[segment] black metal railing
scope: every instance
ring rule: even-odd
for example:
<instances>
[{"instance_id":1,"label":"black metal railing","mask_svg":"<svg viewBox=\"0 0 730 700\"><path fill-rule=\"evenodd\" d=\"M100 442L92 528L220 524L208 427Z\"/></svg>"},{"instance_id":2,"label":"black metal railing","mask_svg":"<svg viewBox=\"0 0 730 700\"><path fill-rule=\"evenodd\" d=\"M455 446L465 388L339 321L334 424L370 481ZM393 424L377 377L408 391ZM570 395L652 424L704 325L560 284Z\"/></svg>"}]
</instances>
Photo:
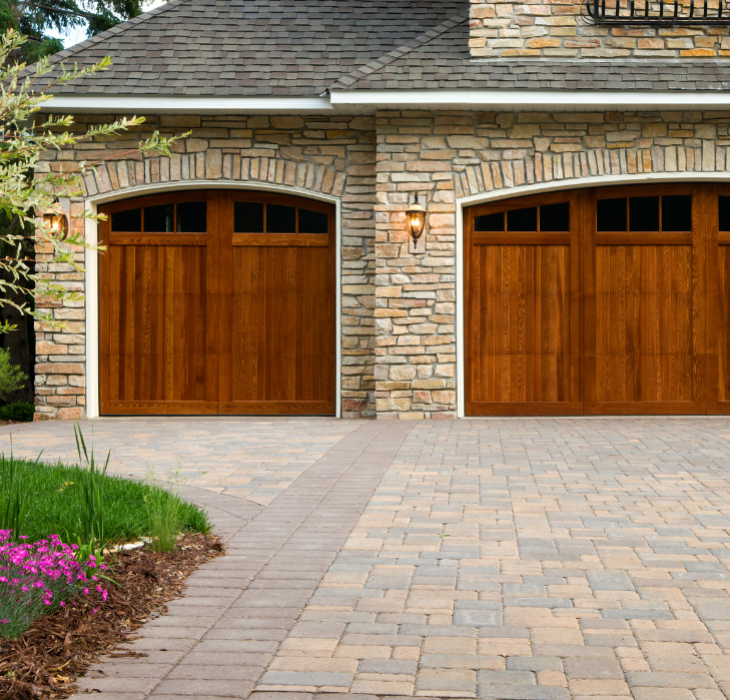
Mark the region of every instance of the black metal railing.
<instances>
[{"instance_id":1,"label":"black metal railing","mask_svg":"<svg viewBox=\"0 0 730 700\"><path fill-rule=\"evenodd\" d=\"M687 0L683 2L679 0L629 0L611 0L607 6L606 0L586 0L587 15L594 23L602 25L652 25L675 26L718 25L730 25L730 8L720 0Z\"/></svg>"}]
</instances>

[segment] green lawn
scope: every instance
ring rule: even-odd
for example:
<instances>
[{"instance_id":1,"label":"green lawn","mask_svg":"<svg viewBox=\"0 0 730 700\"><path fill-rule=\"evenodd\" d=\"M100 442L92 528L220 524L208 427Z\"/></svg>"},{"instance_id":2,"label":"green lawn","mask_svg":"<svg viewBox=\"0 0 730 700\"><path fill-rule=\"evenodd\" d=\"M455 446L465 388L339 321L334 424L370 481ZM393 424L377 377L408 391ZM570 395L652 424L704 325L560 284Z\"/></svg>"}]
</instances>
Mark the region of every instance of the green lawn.
<instances>
[{"instance_id":1,"label":"green lawn","mask_svg":"<svg viewBox=\"0 0 730 700\"><path fill-rule=\"evenodd\" d=\"M24 491L30 496L30 505L22 534L34 541L55 533L64 541L75 542L81 513L81 495L79 485L79 468L58 463L52 464L16 459ZM148 484L116 476L104 476L104 508L105 534L109 541L129 540L148 535L150 531L149 515L143 498L152 490ZM206 511L169 493L165 496L178 501L184 530L208 533L211 527Z\"/></svg>"}]
</instances>

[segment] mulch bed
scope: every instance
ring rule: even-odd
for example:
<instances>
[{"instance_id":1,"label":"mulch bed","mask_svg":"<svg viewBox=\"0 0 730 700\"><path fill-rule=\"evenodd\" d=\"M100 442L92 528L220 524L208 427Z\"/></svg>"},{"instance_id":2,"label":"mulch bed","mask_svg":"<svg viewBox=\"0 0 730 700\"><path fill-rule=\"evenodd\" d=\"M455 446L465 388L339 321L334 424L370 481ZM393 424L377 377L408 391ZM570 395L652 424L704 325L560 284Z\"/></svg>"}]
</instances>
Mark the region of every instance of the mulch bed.
<instances>
[{"instance_id":1,"label":"mulch bed","mask_svg":"<svg viewBox=\"0 0 730 700\"><path fill-rule=\"evenodd\" d=\"M106 581L102 582L109 593L106 602L95 592L79 598L77 604L38 619L29 630L16 640L0 640L0 700L33 700L53 698L67 698L74 690L74 682L78 675L84 673L100 654L108 653L123 643L135 638L130 634L151 618L166 611L165 602L178 596L188 575L206 561L223 553L223 546L217 538L196 534L186 534L174 553L154 553L143 549L116 553L112 571L107 572L119 585ZM142 657L147 654L123 650L114 655Z\"/></svg>"}]
</instances>

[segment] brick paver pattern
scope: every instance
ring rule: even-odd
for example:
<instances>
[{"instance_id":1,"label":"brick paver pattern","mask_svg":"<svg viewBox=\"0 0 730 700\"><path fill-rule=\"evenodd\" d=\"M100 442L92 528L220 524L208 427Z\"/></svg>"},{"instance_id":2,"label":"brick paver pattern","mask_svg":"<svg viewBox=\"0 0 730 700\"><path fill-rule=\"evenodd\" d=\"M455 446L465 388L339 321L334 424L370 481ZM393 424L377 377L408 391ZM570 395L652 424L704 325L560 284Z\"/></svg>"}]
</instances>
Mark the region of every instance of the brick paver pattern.
<instances>
[{"instance_id":1,"label":"brick paver pattern","mask_svg":"<svg viewBox=\"0 0 730 700\"><path fill-rule=\"evenodd\" d=\"M124 455L160 463L158 452L186 445L195 468L215 474L217 454L244 479L248 466L236 465L235 455L240 448L255 470L258 432L264 453L288 455L287 449L304 450L297 477L269 503L256 503L231 486L222 494L201 483L190 494L208 507L229 544L229 554L204 566L190 578L186 597L172 603L168 615L151 620L131 647L149 653L145 659L108 659L82 683L100 700L251 698L257 700L323 700L342 693L359 700L381 696L490 698L508 700L720 700L730 696L730 421L724 418L622 418L618 419L503 419L432 422L267 421L264 429L251 420L199 423L200 452L183 426L172 436L146 422L122 422L129 446L138 446L136 432L151 436L146 447L122 451L117 469L125 472ZM44 424L18 430L34 449L61 428ZM269 457L272 480L291 467L284 455L279 463ZM206 452L206 430L217 449Z\"/></svg>"},{"instance_id":2,"label":"brick paver pattern","mask_svg":"<svg viewBox=\"0 0 730 700\"><path fill-rule=\"evenodd\" d=\"M420 423L413 429L346 543L258 683L259 690L545 700L633 696L639 700L719 700L730 691L730 576L726 567L730 559L730 424L724 419L532 420Z\"/></svg>"}]
</instances>

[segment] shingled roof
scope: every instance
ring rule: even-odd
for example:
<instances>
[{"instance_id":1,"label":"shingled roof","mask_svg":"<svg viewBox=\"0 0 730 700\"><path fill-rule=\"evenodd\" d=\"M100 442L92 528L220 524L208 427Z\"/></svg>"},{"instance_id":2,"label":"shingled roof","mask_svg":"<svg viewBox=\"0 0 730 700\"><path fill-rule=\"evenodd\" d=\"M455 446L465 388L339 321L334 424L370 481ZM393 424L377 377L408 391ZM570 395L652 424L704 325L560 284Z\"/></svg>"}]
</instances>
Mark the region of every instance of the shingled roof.
<instances>
[{"instance_id":1,"label":"shingled roof","mask_svg":"<svg viewBox=\"0 0 730 700\"><path fill-rule=\"evenodd\" d=\"M153 11L115 27L56 55L53 60L88 66L108 55L113 61L113 68L53 91L57 93L200 95L242 96L249 95L319 95L343 75L412 41L468 8L467 0L172 0Z\"/></svg>"},{"instance_id":2,"label":"shingled roof","mask_svg":"<svg viewBox=\"0 0 730 700\"><path fill-rule=\"evenodd\" d=\"M458 89L652 90L722 91L730 89L730 61L696 61L689 62L564 60L472 60L469 51L469 0L172 0L164 5L56 55L53 60L88 66L108 55L114 61L111 69L53 90L57 93L101 95L254 96L314 96L328 91Z\"/></svg>"}]
</instances>

